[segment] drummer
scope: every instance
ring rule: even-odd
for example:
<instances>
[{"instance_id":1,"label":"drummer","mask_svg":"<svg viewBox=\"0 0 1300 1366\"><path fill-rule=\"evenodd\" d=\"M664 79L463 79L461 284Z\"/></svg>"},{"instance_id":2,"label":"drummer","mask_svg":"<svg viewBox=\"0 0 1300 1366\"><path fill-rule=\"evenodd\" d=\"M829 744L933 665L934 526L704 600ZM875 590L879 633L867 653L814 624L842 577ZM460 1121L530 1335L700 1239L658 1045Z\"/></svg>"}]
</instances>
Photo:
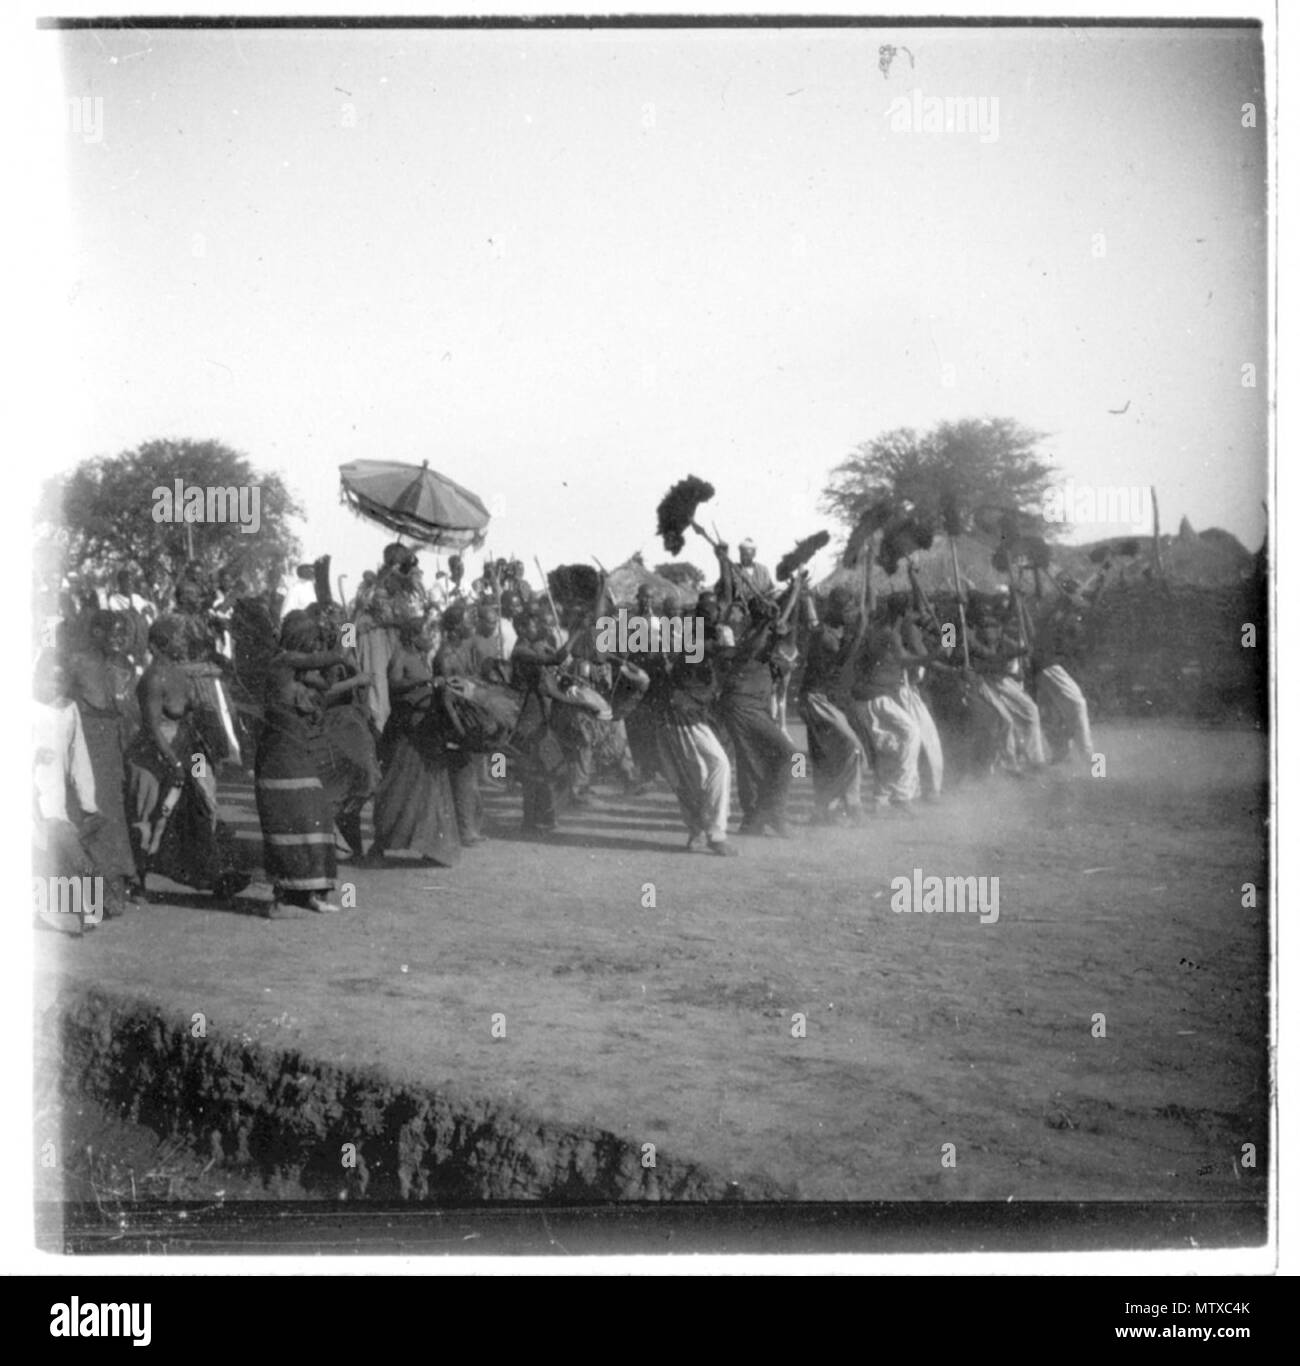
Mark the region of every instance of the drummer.
<instances>
[{"instance_id":1,"label":"drummer","mask_svg":"<svg viewBox=\"0 0 1300 1366\"><path fill-rule=\"evenodd\" d=\"M435 678L462 678L474 680L486 678L496 658L490 643L471 630L464 604L454 603L441 614L442 643L434 657L432 671ZM478 781L479 756L467 750L449 747L447 753L453 798L461 845L467 848L482 843L483 803Z\"/></svg>"}]
</instances>

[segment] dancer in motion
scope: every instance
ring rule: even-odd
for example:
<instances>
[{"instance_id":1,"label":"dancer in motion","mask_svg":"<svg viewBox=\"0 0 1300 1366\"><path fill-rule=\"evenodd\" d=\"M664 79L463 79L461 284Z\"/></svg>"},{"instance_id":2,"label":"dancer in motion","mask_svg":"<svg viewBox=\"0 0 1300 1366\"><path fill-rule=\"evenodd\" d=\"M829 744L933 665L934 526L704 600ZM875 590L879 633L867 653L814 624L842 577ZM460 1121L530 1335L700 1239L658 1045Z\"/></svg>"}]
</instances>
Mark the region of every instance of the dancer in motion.
<instances>
[{"instance_id":1,"label":"dancer in motion","mask_svg":"<svg viewBox=\"0 0 1300 1366\"><path fill-rule=\"evenodd\" d=\"M849 714L856 731L870 752L875 780L874 810L881 815L892 807L908 813L919 792L918 758L920 750L920 730L905 700L906 668L928 662L927 656L906 649L901 628L907 602L891 598L886 605L884 618L869 624L858 646L851 674Z\"/></svg>"},{"instance_id":2,"label":"dancer in motion","mask_svg":"<svg viewBox=\"0 0 1300 1366\"><path fill-rule=\"evenodd\" d=\"M841 707L833 700L841 694L844 670L856 635L847 615L853 606L853 594L845 587L832 588L819 623L809 601L806 609L812 616L798 709L806 725L814 791L814 824L834 824L841 814L854 824L862 819L862 777L867 765L863 747Z\"/></svg>"},{"instance_id":3,"label":"dancer in motion","mask_svg":"<svg viewBox=\"0 0 1300 1366\"><path fill-rule=\"evenodd\" d=\"M661 652L638 657L651 678L642 708L657 722L659 765L676 796L687 831L687 850L704 848L718 856L734 856L739 852L726 836L730 809L731 764L721 740L708 722L715 689L713 664L720 648L717 639L709 640L706 633L703 657L694 663L683 653ZM670 615L677 603L665 594L665 611Z\"/></svg>"},{"instance_id":4,"label":"dancer in motion","mask_svg":"<svg viewBox=\"0 0 1300 1366\"><path fill-rule=\"evenodd\" d=\"M1077 669L1086 642L1085 602L1070 583L1062 583L1060 598L1039 625L1035 634L1033 661L1036 677L1036 692L1043 728L1053 763L1062 763L1069 757L1072 742L1078 757L1088 760L1094 754L1087 699L1069 669Z\"/></svg>"},{"instance_id":5,"label":"dancer in motion","mask_svg":"<svg viewBox=\"0 0 1300 1366\"><path fill-rule=\"evenodd\" d=\"M733 643L722 645L717 652L719 689L716 712L734 744L742 819L740 833L790 837L785 811L797 748L771 716L773 685L771 662L778 643L788 629L778 619L777 605L752 594L739 596L725 544L717 546L723 589L718 602Z\"/></svg>"},{"instance_id":6,"label":"dancer in motion","mask_svg":"<svg viewBox=\"0 0 1300 1366\"><path fill-rule=\"evenodd\" d=\"M523 788L523 831L544 836L555 831L558 808L567 789L568 768L564 753L551 728L551 707L563 704L556 671L566 658L566 651L550 642L545 616L528 606L514 619L518 638L511 658L511 685L523 696L515 740L523 756L519 771Z\"/></svg>"},{"instance_id":7,"label":"dancer in motion","mask_svg":"<svg viewBox=\"0 0 1300 1366\"><path fill-rule=\"evenodd\" d=\"M312 748L317 768L331 806L333 821L355 859L364 856L360 813L377 789L380 779L375 742L365 701L372 679L359 670L351 651L342 647L339 630L328 615L316 613L316 649L331 655L333 661L323 666L312 682L322 690L321 724L312 731Z\"/></svg>"},{"instance_id":8,"label":"dancer in motion","mask_svg":"<svg viewBox=\"0 0 1300 1366\"><path fill-rule=\"evenodd\" d=\"M281 651L272 659L264 702L264 719L256 747L255 792L264 845L264 864L278 901L271 914L278 915L278 903L322 913L337 913L341 907L328 897L337 880L333 806L319 772L316 745L324 729L325 682L319 670L330 667L336 657L322 651L318 623L307 611L295 611L287 616L281 628Z\"/></svg>"},{"instance_id":9,"label":"dancer in motion","mask_svg":"<svg viewBox=\"0 0 1300 1366\"><path fill-rule=\"evenodd\" d=\"M232 831L218 819L217 788L212 755L195 719L196 702L191 679L182 666L187 654L183 624L172 617L163 617L151 629L149 637L153 658L137 689L142 721L141 729L126 756L132 843L139 885L144 890L149 872L158 873L184 885L213 892L218 899L230 898L249 883L250 875L235 868L235 846Z\"/></svg>"}]
</instances>

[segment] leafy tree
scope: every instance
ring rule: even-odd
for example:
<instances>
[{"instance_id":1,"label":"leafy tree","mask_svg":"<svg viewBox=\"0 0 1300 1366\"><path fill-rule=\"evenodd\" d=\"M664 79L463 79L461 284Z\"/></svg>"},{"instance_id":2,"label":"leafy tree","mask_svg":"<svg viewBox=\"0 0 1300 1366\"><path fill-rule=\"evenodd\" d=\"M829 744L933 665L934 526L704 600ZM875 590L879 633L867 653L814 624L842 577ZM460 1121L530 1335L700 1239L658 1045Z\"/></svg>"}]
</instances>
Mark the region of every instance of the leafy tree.
<instances>
[{"instance_id":1,"label":"leafy tree","mask_svg":"<svg viewBox=\"0 0 1300 1366\"><path fill-rule=\"evenodd\" d=\"M873 505L910 503L919 515L950 531L969 531L973 513L984 507L1016 508L1024 515L1023 530L1043 531L1041 520L1034 515L1055 470L1035 449L1046 436L1007 418L945 421L923 436L910 427L893 430L862 444L833 471L822 497L822 508L852 527Z\"/></svg>"},{"instance_id":2,"label":"leafy tree","mask_svg":"<svg viewBox=\"0 0 1300 1366\"><path fill-rule=\"evenodd\" d=\"M44 483L36 513L38 536L45 546L38 562L47 566L61 559L63 567L105 584L123 567L132 571L151 596L164 601L187 565L210 579L221 568L246 579L255 591L274 583L301 551L288 523L303 512L278 475L261 473L242 455L216 440L155 439L114 457L95 457ZM177 478L185 488L239 488L257 491L257 529L249 534L235 521L155 521L159 489L173 494Z\"/></svg>"},{"instance_id":3,"label":"leafy tree","mask_svg":"<svg viewBox=\"0 0 1300 1366\"><path fill-rule=\"evenodd\" d=\"M705 574L697 566L687 561L671 561L656 566L654 573L678 586L697 594L703 589L705 582Z\"/></svg>"}]
</instances>

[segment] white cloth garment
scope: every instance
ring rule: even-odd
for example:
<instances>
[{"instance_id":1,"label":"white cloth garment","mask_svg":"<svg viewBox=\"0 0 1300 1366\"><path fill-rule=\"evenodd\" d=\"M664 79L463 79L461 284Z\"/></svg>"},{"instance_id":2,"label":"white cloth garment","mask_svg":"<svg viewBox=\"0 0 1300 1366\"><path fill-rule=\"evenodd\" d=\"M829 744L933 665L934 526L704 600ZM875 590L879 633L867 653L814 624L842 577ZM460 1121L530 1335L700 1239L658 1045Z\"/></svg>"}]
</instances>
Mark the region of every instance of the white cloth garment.
<instances>
[{"instance_id":1,"label":"white cloth garment","mask_svg":"<svg viewBox=\"0 0 1300 1366\"><path fill-rule=\"evenodd\" d=\"M306 610L316 603L317 599L314 580L305 580L295 577L288 581L282 610L282 617L295 610Z\"/></svg>"},{"instance_id":2,"label":"white cloth garment","mask_svg":"<svg viewBox=\"0 0 1300 1366\"><path fill-rule=\"evenodd\" d=\"M714 842L726 840L731 786L731 763L721 742L707 723L688 724L668 719L659 727L658 738L659 755L667 778L677 797L690 836L705 835Z\"/></svg>"},{"instance_id":3,"label":"white cloth garment","mask_svg":"<svg viewBox=\"0 0 1300 1366\"><path fill-rule=\"evenodd\" d=\"M1024 759L1034 766L1043 766L1046 761L1039 711L1036 705L1018 681L1008 676L1003 676L990 681L993 691L1011 717L1015 728L1017 759Z\"/></svg>"},{"instance_id":4,"label":"white cloth garment","mask_svg":"<svg viewBox=\"0 0 1300 1366\"><path fill-rule=\"evenodd\" d=\"M1094 750L1086 699L1078 685L1061 665L1053 665L1039 673L1037 691L1043 720L1049 729L1057 728L1068 741L1073 739L1083 759L1090 759Z\"/></svg>"},{"instance_id":5,"label":"white cloth garment","mask_svg":"<svg viewBox=\"0 0 1300 1366\"><path fill-rule=\"evenodd\" d=\"M905 680L901 694L903 704L917 725L919 738L919 756L918 773L921 787L926 796L936 797L942 794L944 763L941 740L932 715L920 691L910 680Z\"/></svg>"},{"instance_id":6,"label":"white cloth garment","mask_svg":"<svg viewBox=\"0 0 1300 1366\"><path fill-rule=\"evenodd\" d=\"M874 753L875 799L878 806L890 803L905 805L917 797L920 787L918 766L921 744L920 729L912 714L898 697L880 696L858 704L865 712L868 732Z\"/></svg>"},{"instance_id":7,"label":"white cloth garment","mask_svg":"<svg viewBox=\"0 0 1300 1366\"><path fill-rule=\"evenodd\" d=\"M34 702L32 714L33 751L34 755L33 778L40 815L47 820L68 821L66 794L67 784L71 782L82 810L87 814L97 813L94 776L77 706L70 702L52 705Z\"/></svg>"}]
</instances>

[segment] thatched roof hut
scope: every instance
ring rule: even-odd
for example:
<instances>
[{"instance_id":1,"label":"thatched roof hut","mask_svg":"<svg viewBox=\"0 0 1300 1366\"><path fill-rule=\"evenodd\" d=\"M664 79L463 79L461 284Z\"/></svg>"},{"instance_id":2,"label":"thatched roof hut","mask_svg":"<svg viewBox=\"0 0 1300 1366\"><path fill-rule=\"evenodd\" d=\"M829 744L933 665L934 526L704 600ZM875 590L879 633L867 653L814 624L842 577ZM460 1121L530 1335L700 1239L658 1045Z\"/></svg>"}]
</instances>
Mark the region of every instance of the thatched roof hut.
<instances>
[{"instance_id":1,"label":"thatched roof hut","mask_svg":"<svg viewBox=\"0 0 1300 1366\"><path fill-rule=\"evenodd\" d=\"M694 605L696 594L685 586L673 583L646 566L639 552L610 572L607 587L615 605L630 608L635 605L638 590L644 584L649 584L657 598L669 592L674 593L680 606L686 608Z\"/></svg>"},{"instance_id":2,"label":"thatched roof hut","mask_svg":"<svg viewBox=\"0 0 1300 1366\"><path fill-rule=\"evenodd\" d=\"M1111 549L1108 585L1148 582L1161 576L1169 583L1208 588L1231 588L1252 577L1257 559L1234 536L1217 528L1195 533L1185 521L1177 536L1162 535L1159 571L1151 537L1116 538L1079 545L1052 544L1052 571L1086 585L1098 575L1101 561L1091 557L1106 548ZM992 567L993 540L968 534L956 539L961 574L968 587L981 592L993 591L1006 582L1006 575ZM916 552L912 557L923 589L932 596L952 590L951 555L947 536L937 534L930 549ZM818 596L841 584L860 590L862 569L850 570L840 566L814 586ZM905 564L889 579L878 564L872 567L878 596L909 587ZM1053 591L1044 577L1044 590Z\"/></svg>"}]
</instances>

